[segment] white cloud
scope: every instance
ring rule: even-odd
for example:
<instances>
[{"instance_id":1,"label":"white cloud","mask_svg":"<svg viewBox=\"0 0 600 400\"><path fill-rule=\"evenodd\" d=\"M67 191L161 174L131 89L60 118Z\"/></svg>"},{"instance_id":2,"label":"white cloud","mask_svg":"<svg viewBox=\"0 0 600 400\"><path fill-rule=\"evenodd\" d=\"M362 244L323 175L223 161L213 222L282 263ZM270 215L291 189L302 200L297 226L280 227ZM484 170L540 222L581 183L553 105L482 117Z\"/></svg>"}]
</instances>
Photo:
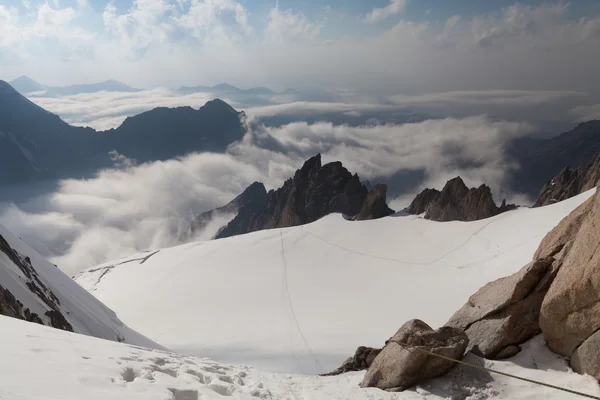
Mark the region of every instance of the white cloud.
<instances>
[{"instance_id":1,"label":"white cloud","mask_svg":"<svg viewBox=\"0 0 600 400\"><path fill-rule=\"evenodd\" d=\"M328 123L307 124L300 122L269 129L251 121L251 129L242 142L231 146L227 154L195 154L176 160L131 166L123 156L115 155L116 161L120 162L120 169L102 172L94 179L64 181L56 192L38 201L37 212L26 212L13 206L3 210L0 221L66 271L72 273L110 259L153 248L175 245L194 214L225 204L255 181L263 181L268 188L278 187L309 157L322 152L324 162L339 160L352 172L358 172L362 179L390 175L399 170L425 170L428 185L440 186L447 177L462 175L471 186L486 182L497 192L502 187L507 172L513 166L503 158L505 144L512 138L530 132L531 128L525 124L490 121L482 116L463 119L432 120L415 124L360 127L335 126ZM275 140L287 153L276 152L263 145Z\"/></svg>"},{"instance_id":2,"label":"white cloud","mask_svg":"<svg viewBox=\"0 0 600 400\"><path fill-rule=\"evenodd\" d=\"M456 91L436 93L429 93L421 95L411 96L401 95L391 96L390 98L395 104L412 105L420 105L427 104L439 106L451 106L452 104L481 105L522 106L528 106L549 103L563 99L576 97L585 97L588 93L573 91L538 91L516 90L488 90L486 91Z\"/></svg>"},{"instance_id":3,"label":"white cloud","mask_svg":"<svg viewBox=\"0 0 600 400\"><path fill-rule=\"evenodd\" d=\"M135 0L129 11L123 14L117 14L117 9L112 3L108 3L103 13L103 20L106 31L115 37L124 50L123 54L146 49L150 44L157 43L167 43L169 36L173 29L171 24L165 20L165 14L173 7L165 0Z\"/></svg>"},{"instance_id":4,"label":"white cloud","mask_svg":"<svg viewBox=\"0 0 600 400\"><path fill-rule=\"evenodd\" d=\"M54 9L50 7L48 3L43 3L38 9L38 16L33 28L37 36L56 36L64 34L63 27L69 23L74 19L76 13L73 8L69 7L62 9ZM55 7L58 7L58 3L55 2Z\"/></svg>"},{"instance_id":5,"label":"white cloud","mask_svg":"<svg viewBox=\"0 0 600 400\"><path fill-rule=\"evenodd\" d=\"M600 120L600 104L596 104L594 105L580 106L573 108L570 112L576 119L577 122L583 122L591 120Z\"/></svg>"},{"instance_id":6,"label":"white cloud","mask_svg":"<svg viewBox=\"0 0 600 400\"><path fill-rule=\"evenodd\" d=\"M282 11L277 4L269 13L265 40L268 42L281 43L306 39L314 39L320 34L321 25L311 22L301 13L294 13L291 9Z\"/></svg>"},{"instance_id":7,"label":"white cloud","mask_svg":"<svg viewBox=\"0 0 600 400\"><path fill-rule=\"evenodd\" d=\"M403 12L406 6L407 2L406 0L390 0L390 3L386 7L382 8L374 8L370 13L365 16L365 22L371 24L386 20L389 16L398 14Z\"/></svg>"},{"instance_id":8,"label":"white cloud","mask_svg":"<svg viewBox=\"0 0 600 400\"><path fill-rule=\"evenodd\" d=\"M190 1L183 8L174 0L144 0L149 6L120 12L109 6L104 13L108 37L99 36L77 42L76 26L81 23L78 16L63 26L67 31L56 31L68 51L74 41L90 52L88 59L68 60L57 58L55 48L40 45L33 33L25 37L22 32L32 32L31 25L18 15L4 8L0 33L2 44L19 54L20 63L4 70L9 75L28 74L50 85L115 78L139 87L174 86L227 82L243 86L269 86L276 89L295 88L352 87L388 95L401 92L413 94L474 90L584 91L600 96L600 82L596 78L600 65L600 58L590 56L600 52L600 15L591 13L587 17L574 20L565 9L565 3L530 6L518 5L472 18L454 16L445 21L402 21L386 31L361 25L353 27L355 33L349 34L346 28L352 18L330 11L312 20L297 10L291 11L277 7L268 14L252 19L264 21L267 26L252 28L248 13L241 4L233 0ZM56 71L50 77L46 70Z\"/></svg>"},{"instance_id":9,"label":"white cloud","mask_svg":"<svg viewBox=\"0 0 600 400\"><path fill-rule=\"evenodd\" d=\"M189 12L177 18L178 23L183 27L189 30L194 37L200 40L204 43L210 41L214 43L229 45L238 41L243 37L250 34L253 29L248 23L248 13L244 6L236 0L191 0ZM236 24L228 24L223 22L223 17L228 14L232 15L235 20Z\"/></svg>"},{"instance_id":10,"label":"white cloud","mask_svg":"<svg viewBox=\"0 0 600 400\"><path fill-rule=\"evenodd\" d=\"M190 106L196 108L200 107L216 96L209 93L196 93L188 95L183 95L164 88L160 88L139 92L106 92L72 95L54 98L36 97L30 98L33 102L48 110L61 116L66 121L77 126L89 126L99 130L104 130L118 127L127 116L132 116L157 107L169 107Z\"/></svg>"}]
</instances>

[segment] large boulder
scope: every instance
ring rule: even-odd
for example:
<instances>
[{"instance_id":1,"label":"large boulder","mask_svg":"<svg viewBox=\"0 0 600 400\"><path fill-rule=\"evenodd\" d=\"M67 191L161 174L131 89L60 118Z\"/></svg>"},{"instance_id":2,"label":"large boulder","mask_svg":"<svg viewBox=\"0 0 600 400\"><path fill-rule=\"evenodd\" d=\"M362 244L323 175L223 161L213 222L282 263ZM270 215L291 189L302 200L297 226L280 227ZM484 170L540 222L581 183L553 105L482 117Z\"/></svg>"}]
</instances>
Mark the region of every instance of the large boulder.
<instances>
[{"instance_id":1,"label":"large boulder","mask_svg":"<svg viewBox=\"0 0 600 400\"><path fill-rule=\"evenodd\" d=\"M448 181L441 192L434 189L426 189L416 197L406 210L410 213L415 214L425 213L425 218L437 221L471 221L488 218L496 215L502 212L515 208L515 205L506 205L505 200L499 208L495 203L490 189L487 185L482 185L477 188L468 188L459 176Z\"/></svg>"},{"instance_id":2,"label":"large boulder","mask_svg":"<svg viewBox=\"0 0 600 400\"><path fill-rule=\"evenodd\" d=\"M566 167L557 175L545 184L540 192L539 197L533 206L536 207L542 206L565 200L584 192L596 186L600 180L600 154L593 163L581 168L574 168Z\"/></svg>"},{"instance_id":3,"label":"large boulder","mask_svg":"<svg viewBox=\"0 0 600 400\"><path fill-rule=\"evenodd\" d=\"M596 356L598 351L592 351L594 344L598 342L597 333L600 329L600 228L600 194L596 193L593 197L577 209L552 230L542 242L536 254L543 254L551 249L561 248L561 266L556 277L542 303L540 317L540 325L549 346L552 350L566 357L572 357L571 364L574 368L600 379L600 358Z\"/></svg>"},{"instance_id":4,"label":"large boulder","mask_svg":"<svg viewBox=\"0 0 600 400\"><path fill-rule=\"evenodd\" d=\"M381 351L381 349L373 348L371 347L361 346L357 348L357 349L354 355L345 360L340 367L329 373L321 375L324 376L330 376L339 375L348 372L365 370L369 368L374 360Z\"/></svg>"},{"instance_id":5,"label":"large boulder","mask_svg":"<svg viewBox=\"0 0 600 400\"><path fill-rule=\"evenodd\" d=\"M362 206L362 208L356 219L359 220L367 220L383 218L394 213L394 210L389 208L386 201L387 193L387 185L383 184L377 184L371 188L366 197Z\"/></svg>"},{"instance_id":6,"label":"large boulder","mask_svg":"<svg viewBox=\"0 0 600 400\"><path fill-rule=\"evenodd\" d=\"M467 335L460 329L449 327L445 327L435 330L421 320L414 319L405 323L389 341L370 366L360 386L365 387L376 387L380 389L391 391L403 391L421 382L443 375L453 367L455 363L442 358L432 356L428 353L438 354L453 359L461 360L469 341Z\"/></svg>"},{"instance_id":7,"label":"large boulder","mask_svg":"<svg viewBox=\"0 0 600 400\"><path fill-rule=\"evenodd\" d=\"M533 261L514 274L489 283L484 286L471 296L466 304L454 314L446 325L464 330L469 338L469 350L475 354L490 359L499 359L509 357L517 353L520 349L517 345L521 344L540 333L539 320L540 308L544 297L556 273L557 266L553 257L547 257Z\"/></svg>"}]
</instances>

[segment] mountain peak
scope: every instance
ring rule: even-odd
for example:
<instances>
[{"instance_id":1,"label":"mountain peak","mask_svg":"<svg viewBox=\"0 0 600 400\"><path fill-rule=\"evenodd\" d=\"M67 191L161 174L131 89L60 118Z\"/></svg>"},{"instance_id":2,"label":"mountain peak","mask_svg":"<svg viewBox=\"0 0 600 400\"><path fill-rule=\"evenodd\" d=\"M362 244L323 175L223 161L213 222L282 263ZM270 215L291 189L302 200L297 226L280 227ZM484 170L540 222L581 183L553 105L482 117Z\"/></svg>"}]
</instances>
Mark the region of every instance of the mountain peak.
<instances>
[{"instance_id":1,"label":"mountain peak","mask_svg":"<svg viewBox=\"0 0 600 400\"><path fill-rule=\"evenodd\" d=\"M233 108L233 107L226 102L219 98L214 99L209 101L203 106L198 111L205 112L215 113L222 112L226 112L233 113L237 115L240 113Z\"/></svg>"},{"instance_id":2,"label":"mountain peak","mask_svg":"<svg viewBox=\"0 0 600 400\"><path fill-rule=\"evenodd\" d=\"M212 89L216 90L227 91L231 91L235 92L240 91L240 89L227 83L221 83L212 87Z\"/></svg>"},{"instance_id":3,"label":"mountain peak","mask_svg":"<svg viewBox=\"0 0 600 400\"><path fill-rule=\"evenodd\" d=\"M28 93L46 90L46 86L43 85L29 77L25 75L23 75L11 81L10 84L14 89L23 94Z\"/></svg>"}]
</instances>

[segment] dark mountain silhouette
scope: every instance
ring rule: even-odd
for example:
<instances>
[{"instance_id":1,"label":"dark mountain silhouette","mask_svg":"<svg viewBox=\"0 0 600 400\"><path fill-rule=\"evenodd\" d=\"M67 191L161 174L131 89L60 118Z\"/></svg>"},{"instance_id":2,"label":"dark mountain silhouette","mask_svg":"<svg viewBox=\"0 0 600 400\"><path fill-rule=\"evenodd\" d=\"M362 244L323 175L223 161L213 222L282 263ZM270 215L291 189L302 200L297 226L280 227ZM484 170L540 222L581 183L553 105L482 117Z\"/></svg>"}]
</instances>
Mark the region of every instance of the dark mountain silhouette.
<instances>
[{"instance_id":1,"label":"dark mountain silhouette","mask_svg":"<svg viewBox=\"0 0 600 400\"><path fill-rule=\"evenodd\" d=\"M573 129L569 131L548 139L540 138L520 138L512 142L507 149L507 156L513 159L519 163L520 169L511 174L510 185L513 191L527 194L534 198L538 196L544 184L556 175L567 166L575 169L587 166L593 162L600 151L600 120L592 120L578 125Z\"/></svg>"},{"instance_id":2,"label":"dark mountain silhouette","mask_svg":"<svg viewBox=\"0 0 600 400\"><path fill-rule=\"evenodd\" d=\"M94 93L102 91L115 92L136 92L141 90L132 87L116 80L107 80L102 82L87 84L78 84L66 86L50 86L41 84L30 78L24 75L10 82L10 85L20 93L26 95L31 93L45 91L38 96L51 97L89 93Z\"/></svg>"},{"instance_id":3,"label":"dark mountain silhouette","mask_svg":"<svg viewBox=\"0 0 600 400\"><path fill-rule=\"evenodd\" d=\"M158 108L127 119L116 129L100 132L90 128L72 127L57 116L47 111L30 101L5 82L0 80L0 161L5 172L0 177L0 184L21 183L34 180L87 176L100 168L113 166L109 152L114 151L141 162L170 159L193 152L210 151L223 152L231 142L242 139L245 131L243 125L244 112L238 112L220 99L210 101L198 110L189 107L169 108Z\"/></svg>"},{"instance_id":4,"label":"dark mountain silhouette","mask_svg":"<svg viewBox=\"0 0 600 400\"><path fill-rule=\"evenodd\" d=\"M242 139L245 131L240 119L244 117L244 112L238 112L219 98L208 102L198 110L188 107L168 108L160 107L126 119L118 128L103 132L106 137L105 151L116 150L120 153L142 162L158 160L165 160L196 151L205 151L224 152L229 144Z\"/></svg>"}]
</instances>

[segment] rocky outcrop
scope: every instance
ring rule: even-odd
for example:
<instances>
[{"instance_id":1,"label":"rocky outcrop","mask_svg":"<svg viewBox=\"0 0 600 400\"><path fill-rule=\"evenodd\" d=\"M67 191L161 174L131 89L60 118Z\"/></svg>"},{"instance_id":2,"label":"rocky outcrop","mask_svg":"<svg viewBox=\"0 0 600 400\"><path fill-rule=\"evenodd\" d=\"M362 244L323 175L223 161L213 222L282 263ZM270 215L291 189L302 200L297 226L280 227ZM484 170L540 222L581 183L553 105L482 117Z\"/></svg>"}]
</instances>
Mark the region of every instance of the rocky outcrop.
<instances>
[{"instance_id":1,"label":"rocky outcrop","mask_svg":"<svg viewBox=\"0 0 600 400\"><path fill-rule=\"evenodd\" d=\"M205 228L208 223L216 217L220 215L234 214L240 216L237 219L238 224L229 226L229 229L233 231L242 231L248 229L242 225L244 221L249 221L251 216L261 211L267 205L267 192L263 183L258 182L254 182L241 194L224 206L200 214L190 225L191 236Z\"/></svg>"},{"instance_id":2,"label":"rocky outcrop","mask_svg":"<svg viewBox=\"0 0 600 400\"><path fill-rule=\"evenodd\" d=\"M488 218L516 207L515 205L508 205L503 201L501 207L496 206L490 189L487 185L482 185L477 188L468 188L459 176L448 181L441 192L434 189L426 189L416 197L407 209L407 212L414 214L420 214L425 213L425 218L437 221L471 221Z\"/></svg>"},{"instance_id":3,"label":"rocky outcrop","mask_svg":"<svg viewBox=\"0 0 600 400\"><path fill-rule=\"evenodd\" d=\"M363 203L362 209L356 218L358 220L367 220L383 218L394 213L394 210L388 207L386 200L387 194L387 185L381 184L375 184L369 191Z\"/></svg>"},{"instance_id":4,"label":"rocky outcrop","mask_svg":"<svg viewBox=\"0 0 600 400\"><path fill-rule=\"evenodd\" d=\"M52 290L45 285L32 265L29 257L23 257L15 251L1 234L0 237L0 252L17 266L23 276L24 284L28 288L32 295L37 297L45 305L46 311L44 314L48 320L47 324L56 328L72 332L73 328L62 313L59 300ZM0 281L0 314L19 319L44 325L45 324L40 315L39 315L23 305L7 287L3 287L4 282Z\"/></svg>"},{"instance_id":5,"label":"rocky outcrop","mask_svg":"<svg viewBox=\"0 0 600 400\"><path fill-rule=\"evenodd\" d=\"M600 181L600 157L599 155L593 163L585 167L573 169L569 167L564 168L559 174L545 184L541 191L537 200L533 206L536 207L547 205L562 201L577 195L595 187Z\"/></svg>"},{"instance_id":6,"label":"rocky outcrop","mask_svg":"<svg viewBox=\"0 0 600 400\"><path fill-rule=\"evenodd\" d=\"M421 382L443 375L453 367L456 363L437 357L433 357L428 354L430 352L454 359L461 359L468 344L469 339L462 330L450 327L444 327L434 331L431 327L422 321L414 319L405 323L389 341L373 362L360 385L362 387L375 387L390 391L403 391Z\"/></svg>"},{"instance_id":7,"label":"rocky outcrop","mask_svg":"<svg viewBox=\"0 0 600 400\"><path fill-rule=\"evenodd\" d=\"M533 261L514 274L489 283L484 286L471 296L466 304L454 314L446 325L464 330L469 338L469 350L475 354L490 359L500 359L510 357L521 350L518 346L541 332L539 321L540 308L544 297L557 272L557 266L553 257L547 257Z\"/></svg>"},{"instance_id":8,"label":"rocky outcrop","mask_svg":"<svg viewBox=\"0 0 600 400\"><path fill-rule=\"evenodd\" d=\"M381 351L381 349L371 348L372 347L359 346L354 355L346 360L342 364L342 365L330 373L324 374L321 376L333 376L342 374L348 372L365 370L369 368L374 360Z\"/></svg>"},{"instance_id":9,"label":"rocky outcrop","mask_svg":"<svg viewBox=\"0 0 600 400\"><path fill-rule=\"evenodd\" d=\"M255 183L244 192L247 196L243 194L226 206L201 215L195 223L198 227L218 212L238 209L237 214L227 225L220 229L215 238L223 238L265 229L289 227L313 222L331 213L341 213L351 219L372 219L384 217L393 213L386 203L387 186L383 185L375 185L369 192L356 174L352 175L340 162L332 162L322 166L320 153L305 162L292 178L287 180L281 188L265 193L262 183Z\"/></svg>"},{"instance_id":10,"label":"rocky outcrop","mask_svg":"<svg viewBox=\"0 0 600 400\"><path fill-rule=\"evenodd\" d=\"M571 366L577 371L587 373L600 380L600 358L596 357L598 351L593 348L598 341L598 333L600 329L600 229L600 195L597 193L568 216L545 237L536 253L536 257L554 251L559 251L560 268L556 277L542 303L540 314L540 325L549 346L552 350L566 357L571 357Z\"/></svg>"}]
</instances>

